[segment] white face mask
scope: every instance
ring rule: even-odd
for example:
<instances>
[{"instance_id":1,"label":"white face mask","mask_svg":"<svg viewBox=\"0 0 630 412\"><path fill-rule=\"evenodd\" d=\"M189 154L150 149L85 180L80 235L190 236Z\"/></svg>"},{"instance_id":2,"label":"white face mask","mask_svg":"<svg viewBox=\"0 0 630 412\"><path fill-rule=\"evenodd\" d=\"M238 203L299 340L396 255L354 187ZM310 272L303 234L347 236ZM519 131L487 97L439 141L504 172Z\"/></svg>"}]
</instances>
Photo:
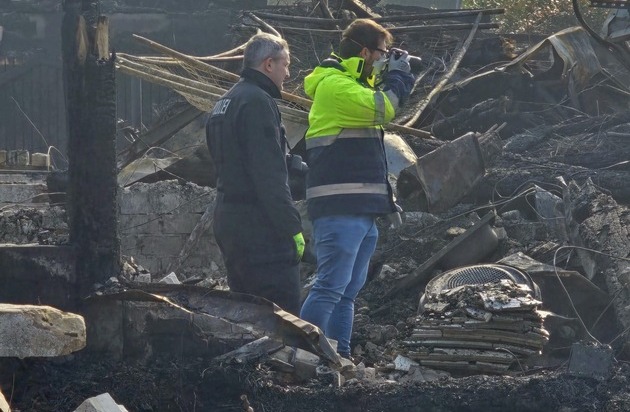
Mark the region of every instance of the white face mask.
<instances>
[{"instance_id":1,"label":"white face mask","mask_svg":"<svg viewBox=\"0 0 630 412\"><path fill-rule=\"evenodd\" d=\"M385 69L387 65L389 59L387 55L383 54L379 59L373 62L372 67L372 71L371 76L374 76L378 83L379 82L380 82L383 72Z\"/></svg>"}]
</instances>

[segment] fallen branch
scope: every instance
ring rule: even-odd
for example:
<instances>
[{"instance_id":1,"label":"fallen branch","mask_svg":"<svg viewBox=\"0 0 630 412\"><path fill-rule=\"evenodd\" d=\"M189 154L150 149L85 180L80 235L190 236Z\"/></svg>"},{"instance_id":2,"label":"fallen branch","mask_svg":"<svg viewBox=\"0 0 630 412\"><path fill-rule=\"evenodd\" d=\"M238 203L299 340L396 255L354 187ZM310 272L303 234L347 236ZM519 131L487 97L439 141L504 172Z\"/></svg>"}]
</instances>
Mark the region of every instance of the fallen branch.
<instances>
[{"instance_id":1,"label":"fallen branch","mask_svg":"<svg viewBox=\"0 0 630 412\"><path fill-rule=\"evenodd\" d=\"M328 0L320 0L318 4L321 11L325 18L329 19L334 20L334 17L328 6Z\"/></svg>"},{"instance_id":2,"label":"fallen branch","mask_svg":"<svg viewBox=\"0 0 630 412\"><path fill-rule=\"evenodd\" d=\"M208 64L164 46L158 43L135 34L134 33L133 37L152 48L172 57L182 61L203 72L212 74L234 83L240 79L239 75L230 72ZM308 99L295 95L284 92L282 92L282 97L283 99L300 105L306 108L310 108L312 102Z\"/></svg>"},{"instance_id":3,"label":"fallen branch","mask_svg":"<svg viewBox=\"0 0 630 412\"><path fill-rule=\"evenodd\" d=\"M270 33L278 37L282 38L282 36L276 29L256 15L251 12L244 12L244 15L250 18Z\"/></svg>"},{"instance_id":4,"label":"fallen branch","mask_svg":"<svg viewBox=\"0 0 630 412\"><path fill-rule=\"evenodd\" d=\"M124 59L119 58L117 61L118 68L129 73L137 76L139 72L149 76L144 77L155 83L162 79L174 82L218 95L224 94L227 90L213 85L177 75L167 71L137 63Z\"/></svg>"},{"instance_id":5,"label":"fallen branch","mask_svg":"<svg viewBox=\"0 0 630 412\"><path fill-rule=\"evenodd\" d=\"M471 31L467 38L460 49L457 52L451 63L451 67L449 69L438 83L424 99L422 99L416 110L415 114L410 120L405 123L405 126L409 127L413 127L434 97L440 93L442 89L448 82L455 72L468 49L475 35L480 24L479 23L483 15L482 13L479 13Z\"/></svg>"},{"instance_id":6,"label":"fallen branch","mask_svg":"<svg viewBox=\"0 0 630 412\"><path fill-rule=\"evenodd\" d=\"M199 82L166 72L148 68L140 69L134 68L124 64L120 64L116 67L123 72L143 79L155 84L158 84L176 91L200 97L207 97L213 99L217 99L223 94L220 92L213 92L206 89L207 84Z\"/></svg>"},{"instance_id":7,"label":"fallen branch","mask_svg":"<svg viewBox=\"0 0 630 412\"><path fill-rule=\"evenodd\" d=\"M117 53L117 57L122 57L130 60L148 63L148 64L152 64L164 66L176 66L181 65L181 61L172 58L159 56L136 56L124 53ZM244 56L240 55L233 56L224 56L220 57L212 56L208 56L201 58L195 58L201 61L208 63L218 63L225 62L242 60Z\"/></svg>"},{"instance_id":8,"label":"fallen branch","mask_svg":"<svg viewBox=\"0 0 630 412\"><path fill-rule=\"evenodd\" d=\"M423 138L430 139L436 139L431 133L421 130L393 123L388 123L390 124L385 125L385 129L388 130L410 135Z\"/></svg>"}]
</instances>

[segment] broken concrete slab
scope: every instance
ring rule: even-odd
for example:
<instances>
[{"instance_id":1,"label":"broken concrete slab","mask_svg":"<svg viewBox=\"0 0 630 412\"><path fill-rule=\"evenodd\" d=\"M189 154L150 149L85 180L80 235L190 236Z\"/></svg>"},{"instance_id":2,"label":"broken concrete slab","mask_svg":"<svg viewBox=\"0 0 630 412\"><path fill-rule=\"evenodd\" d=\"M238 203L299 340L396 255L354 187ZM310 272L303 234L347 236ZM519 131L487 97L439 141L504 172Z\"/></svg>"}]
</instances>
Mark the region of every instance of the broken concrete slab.
<instances>
[{"instance_id":1,"label":"broken concrete slab","mask_svg":"<svg viewBox=\"0 0 630 412\"><path fill-rule=\"evenodd\" d=\"M74 412L127 412L127 409L123 406L116 403L109 393L105 393L94 397L90 398L84 401Z\"/></svg>"},{"instance_id":2,"label":"broken concrete slab","mask_svg":"<svg viewBox=\"0 0 630 412\"><path fill-rule=\"evenodd\" d=\"M66 355L84 348L86 344L86 329L83 317L79 315L61 311L55 308L47 306L0 304L0 356L24 358L31 357L49 357Z\"/></svg>"}]
</instances>

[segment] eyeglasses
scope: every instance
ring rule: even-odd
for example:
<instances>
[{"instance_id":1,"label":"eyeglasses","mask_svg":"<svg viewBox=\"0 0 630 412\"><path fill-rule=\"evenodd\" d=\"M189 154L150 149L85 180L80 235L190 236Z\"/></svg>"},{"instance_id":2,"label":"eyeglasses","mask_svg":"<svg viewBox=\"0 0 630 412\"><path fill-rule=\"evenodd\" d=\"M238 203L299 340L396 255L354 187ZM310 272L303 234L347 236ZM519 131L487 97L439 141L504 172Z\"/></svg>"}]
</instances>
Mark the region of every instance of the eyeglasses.
<instances>
[{"instance_id":1,"label":"eyeglasses","mask_svg":"<svg viewBox=\"0 0 630 412\"><path fill-rule=\"evenodd\" d=\"M345 37L349 40L363 48L363 47L367 47L370 50L374 51L378 51L384 55L387 55L388 51L386 50L381 49L377 47L375 48L370 48L360 43L349 37Z\"/></svg>"}]
</instances>

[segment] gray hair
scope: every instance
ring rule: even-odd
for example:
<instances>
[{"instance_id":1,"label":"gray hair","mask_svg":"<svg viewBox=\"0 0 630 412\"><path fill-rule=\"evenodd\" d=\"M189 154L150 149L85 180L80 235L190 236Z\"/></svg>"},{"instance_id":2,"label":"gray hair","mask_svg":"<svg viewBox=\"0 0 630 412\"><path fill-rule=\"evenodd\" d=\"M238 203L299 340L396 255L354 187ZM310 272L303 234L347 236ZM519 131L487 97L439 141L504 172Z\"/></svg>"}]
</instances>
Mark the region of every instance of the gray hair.
<instances>
[{"instance_id":1,"label":"gray hair","mask_svg":"<svg viewBox=\"0 0 630 412\"><path fill-rule=\"evenodd\" d=\"M283 50L289 51L288 43L283 39L274 35L266 33L260 33L251 37L247 43L244 52L243 68L257 68L262 62L268 58L275 58L279 57Z\"/></svg>"}]
</instances>

